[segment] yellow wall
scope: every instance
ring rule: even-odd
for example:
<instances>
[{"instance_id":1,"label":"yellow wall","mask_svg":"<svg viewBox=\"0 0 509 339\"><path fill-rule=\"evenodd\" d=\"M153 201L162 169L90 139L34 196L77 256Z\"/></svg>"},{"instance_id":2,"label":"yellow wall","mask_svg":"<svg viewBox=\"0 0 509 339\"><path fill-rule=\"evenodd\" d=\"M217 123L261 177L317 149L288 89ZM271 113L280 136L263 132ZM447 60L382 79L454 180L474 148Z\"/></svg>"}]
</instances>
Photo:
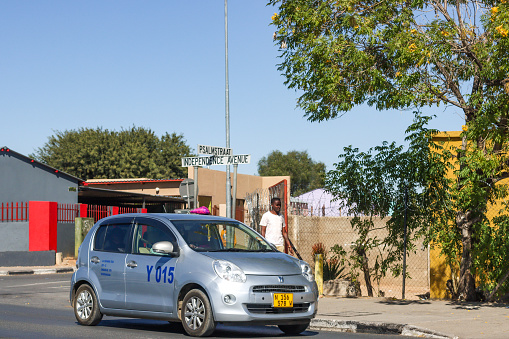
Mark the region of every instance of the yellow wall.
<instances>
[{"instance_id":1,"label":"yellow wall","mask_svg":"<svg viewBox=\"0 0 509 339\"><path fill-rule=\"evenodd\" d=\"M430 250L430 297L434 299L443 299L448 297L448 293L446 285L447 280L451 279L452 276L450 267L448 266L444 257L440 255L440 248L434 247L436 248ZM443 143L444 148L460 148L462 141L460 131L452 131L448 132L441 132L433 137L433 141L439 143ZM452 171L447 175L451 178L455 175Z\"/></svg>"}]
</instances>

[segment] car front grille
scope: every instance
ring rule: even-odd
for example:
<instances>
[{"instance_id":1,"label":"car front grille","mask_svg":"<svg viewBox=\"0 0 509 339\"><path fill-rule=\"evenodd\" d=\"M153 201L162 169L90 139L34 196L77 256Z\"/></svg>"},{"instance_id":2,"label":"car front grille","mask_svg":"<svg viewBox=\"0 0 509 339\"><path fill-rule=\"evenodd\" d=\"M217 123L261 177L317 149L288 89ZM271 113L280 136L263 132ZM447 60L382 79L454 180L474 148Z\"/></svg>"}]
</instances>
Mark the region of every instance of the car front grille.
<instances>
[{"instance_id":1,"label":"car front grille","mask_svg":"<svg viewBox=\"0 0 509 339\"><path fill-rule=\"evenodd\" d=\"M253 293L301 293L305 292L305 288L304 286L294 285L261 285L259 286L254 286L253 289Z\"/></svg>"},{"instance_id":2,"label":"car front grille","mask_svg":"<svg viewBox=\"0 0 509 339\"><path fill-rule=\"evenodd\" d=\"M276 308L269 304L245 304L249 312L259 314L271 314L294 313L303 313L308 311L311 303L294 303L294 306L289 308Z\"/></svg>"}]
</instances>

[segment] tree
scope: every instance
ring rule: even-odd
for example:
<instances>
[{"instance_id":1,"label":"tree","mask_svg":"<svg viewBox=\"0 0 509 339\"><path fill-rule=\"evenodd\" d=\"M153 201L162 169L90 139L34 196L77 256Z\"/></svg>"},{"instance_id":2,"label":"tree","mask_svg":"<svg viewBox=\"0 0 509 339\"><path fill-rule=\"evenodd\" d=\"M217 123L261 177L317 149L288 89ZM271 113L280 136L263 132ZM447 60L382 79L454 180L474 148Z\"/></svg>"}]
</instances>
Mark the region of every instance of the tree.
<instances>
[{"instance_id":1,"label":"tree","mask_svg":"<svg viewBox=\"0 0 509 339\"><path fill-rule=\"evenodd\" d=\"M43 147L37 149L36 153L30 157L85 180L89 179L110 178L137 178L144 177L156 179L169 178L181 178L187 176L187 169L180 166L180 157L191 156L191 150L182 135L165 133L161 138L157 137L152 130L139 127L133 127L119 132L101 129L82 128L75 130L57 131Z\"/></svg>"},{"instance_id":2,"label":"tree","mask_svg":"<svg viewBox=\"0 0 509 339\"><path fill-rule=\"evenodd\" d=\"M344 148L345 153L339 156L340 160L326 176L326 188L338 199L344 202L349 214L354 216L351 220L352 228L356 230L359 236L352 247L348 262L355 268L363 270L368 295L373 296L371 281L371 275L379 282L389 269L396 276L403 273L401 261L405 252L416 250L415 241L422 238L426 244L432 240L435 232L433 225L441 225L452 217L449 201L448 188L451 182L446 176L452 165L448 160L451 154L439 145L433 143L432 137L438 131L427 129L426 125L430 118L417 114L413 123L407 130L409 146L405 151L403 146L385 142L381 145L362 152L350 146ZM381 239L371 235L375 229L374 217L386 218L387 237ZM373 268L368 266L368 253L383 247L385 253L375 251ZM337 245L332 250L344 259L348 254L341 246ZM440 213L430 213L431 209ZM437 206L443 206L439 211Z\"/></svg>"},{"instance_id":3,"label":"tree","mask_svg":"<svg viewBox=\"0 0 509 339\"><path fill-rule=\"evenodd\" d=\"M443 105L460 109L466 118L462 149L458 151L456 160L460 166L456 187L450 187L458 194L454 202L456 216L452 233L442 238L450 249L461 246L459 291L465 300L475 300L475 275L482 276L484 268L479 260L477 239L489 229L485 214L488 204L504 194L497 182L509 176L507 171L509 160L507 155L508 137L507 120L509 109L509 17L507 0L458 1L420 0L408 1L394 0L384 1L344 0L338 1L270 0L269 4L278 6L279 12L273 16L273 24L277 27L276 40L281 49L282 62L278 68L285 75L287 86L302 91L298 104L310 121L322 121L338 117L357 105L365 103L380 110ZM447 252L450 258L455 255Z\"/></svg>"},{"instance_id":4,"label":"tree","mask_svg":"<svg viewBox=\"0 0 509 339\"><path fill-rule=\"evenodd\" d=\"M291 178L290 192L292 196L297 196L317 188L323 188L325 180L325 164L321 162L315 162L311 159L306 151L289 151L286 155L276 149L270 153L267 157L262 157L258 163L258 174L262 176L276 176L289 175Z\"/></svg>"}]
</instances>

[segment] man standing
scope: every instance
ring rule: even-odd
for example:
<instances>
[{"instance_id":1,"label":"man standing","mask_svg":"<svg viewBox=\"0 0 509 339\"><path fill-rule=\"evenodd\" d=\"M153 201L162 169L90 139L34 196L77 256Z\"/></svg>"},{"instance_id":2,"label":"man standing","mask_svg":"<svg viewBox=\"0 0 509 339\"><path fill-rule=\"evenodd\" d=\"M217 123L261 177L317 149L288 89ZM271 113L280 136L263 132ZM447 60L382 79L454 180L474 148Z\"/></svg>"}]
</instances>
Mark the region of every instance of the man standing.
<instances>
[{"instance_id":1,"label":"man standing","mask_svg":"<svg viewBox=\"0 0 509 339\"><path fill-rule=\"evenodd\" d=\"M261 235L274 245L275 245L278 251L283 252L286 244L289 250L290 254L294 254L286 231L283 226L284 224L284 218L280 215L281 205L281 199L276 197L271 199L271 210L263 214L260 222L261 230Z\"/></svg>"}]
</instances>

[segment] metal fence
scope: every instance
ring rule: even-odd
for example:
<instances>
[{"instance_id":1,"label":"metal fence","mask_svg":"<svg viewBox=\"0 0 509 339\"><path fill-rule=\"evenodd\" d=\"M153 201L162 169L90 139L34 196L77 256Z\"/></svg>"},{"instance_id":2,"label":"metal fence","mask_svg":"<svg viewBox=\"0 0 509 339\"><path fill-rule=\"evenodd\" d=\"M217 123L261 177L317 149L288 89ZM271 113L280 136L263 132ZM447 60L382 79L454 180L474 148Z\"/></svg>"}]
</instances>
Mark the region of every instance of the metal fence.
<instances>
[{"instance_id":1,"label":"metal fence","mask_svg":"<svg viewBox=\"0 0 509 339\"><path fill-rule=\"evenodd\" d=\"M313 263L313 246L317 244L323 244L328 259L332 259L333 253L330 249L336 245L343 247L349 255L355 242L359 238L359 234L351 226L352 217L327 217L290 215L288 228L290 238L306 262ZM416 299L430 291L429 269L429 249L421 243L417 245L417 251L407 253L406 268L409 278L406 279L405 294L406 299ZM402 298L402 277L392 277L389 271L386 276L378 282L371 279L374 291L374 296L381 296ZM386 221L379 218L374 218L374 231L370 232L370 238L383 239L387 233L385 226ZM377 256L387 254L381 245L367 253L369 268L373 268ZM361 285L362 295L367 295L367 290L365 285L363 273L358 269L358 280ZM348 272L350 268L346 267L344 272Z\"/></svg>"},{"instance_id":2,"label":"metal fence","mask_svg":"<svg viewBox=\"0 0 509 339\"><path fill-rule=\"evenodd\" d=\"M115 214L136 213L141 213L143 209L134 207L118 207L112 206L92 205L88 205L87 213L87 217L94 219L94 223L101 219ZM114 209L118 209L118 211L114 213Z\"/></svg>"},{"instance_id":3,"label":"metal fence","mask_svg":"<svg viewBox=\"0 0 509 339\"><path fill-rule=\"evenodd\" d=\"M17 222L28 221L29 217L29 202L12 202L10 203L0 203L0 222ZM133 207L124 207L93 205L88 205L86 211L86 217L93 218L95 223L102 218L116 214L135 213L142 213L144 209ZM75 218L80 216L80 204L66 203L59 203L57 206L57 222L71 223L75 223Z\"/></svg>"},{"instance_id":4,"label":"metal fence","mask_svg":"<svg viewBox=\"0 0 509 339\"><path fill-rule=\"evenodd\" d=\"M351 224L352 217L336 203L319 190L311 194L289 199L287 223L289 237L299 252L303 259L314 266L313 245L322 244L329 259L333 256L331 249L334 245L342 246L349 255L355 242L359 239L359 235ZM430 271L429 248L420 243L416 247L416 252L408 252L406 260L406 266L407 278L405 282L405 299L419 299L430 291ZM258 190L247 197L246 201L248 208L248 220L250 225L257 230L261 217L269 208L270 204L271 192L267 190ZM389 271L387 275L378 282L371 278L374 296L380 296L402 298L403 276L393 277ZM387 220L376 217L373 220L375 225L374 230L370 233L370 237L384 238L387 233L385 225ZM369 267L373 268L377 255L386 255L385 250L381 247L373 249L367 254ZM357 272L363 297L368 295L362 270ZM345 267L344 272L350 272L350 267Z\"/></svg>"},{"instance_id":5,"label":"metal fence","mask_svg":"<svg viewBox=\"0 0 509 339\"><path fill-rule=\"evenodd\" d=\"M79 217L80 213L79 208L79 204L74 204L70 203L64 204L65 203L60 203L58 204L57 213L57 221L59 222L70 223L74 223L76 217Z\"/></svg>"},{"instance_id":6,"label":"metal fence","mask_svg":"<svg viewBox=\"0 0 509 339\"><path fill-rule=\"evenodd\" d=\"M28 215L29 207L28 202L12 202L10 203L1 203L0 206L1 213L0 214L0 222L15 222L28 221Z\"/></svg>"}]
</instances>

